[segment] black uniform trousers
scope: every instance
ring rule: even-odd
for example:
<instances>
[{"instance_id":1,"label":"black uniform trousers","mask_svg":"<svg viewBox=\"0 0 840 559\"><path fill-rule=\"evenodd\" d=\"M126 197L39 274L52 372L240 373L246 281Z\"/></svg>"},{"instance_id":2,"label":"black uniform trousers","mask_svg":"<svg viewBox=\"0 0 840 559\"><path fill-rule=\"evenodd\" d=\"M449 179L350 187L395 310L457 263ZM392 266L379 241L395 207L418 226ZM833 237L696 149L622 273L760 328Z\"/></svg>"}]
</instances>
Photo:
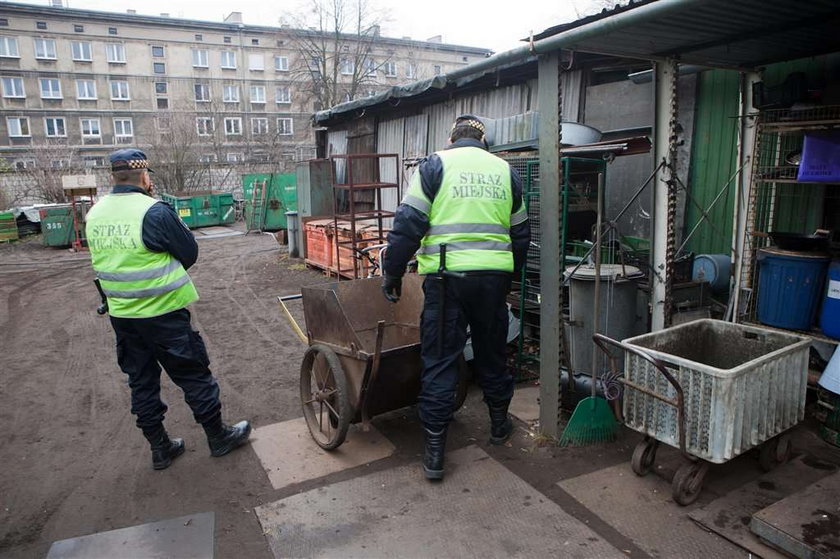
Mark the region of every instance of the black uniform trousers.
<instances>
[{"instance_id":1,"label":"black uniform trousers","mask_svg":"<svg viewBox=\"0 0 840 559\"><path fill-rule=\"evenodd\" d=\"M127 318L109 317L116 335L117 357L119 366L127 376L131 393L131 413L135 415L137 426L141 428L153 427L161 423L168 408L160 396L160 375L162 366L174 383L183 390L185 399L198 423L205 423L220 413L219 387L209 368L209 360L204 343L198 332L192 329L189 310L181 309L157 317L149 318Z\"/></svg>"},{"instance_id":2,"label":"black uniform trousers","mask_svg":"<svg viewBox=\"0 0 840 559\"><path fill-rule=\"evenodd\" d=\"M428 429L438 430L446 426L452 417L459 375L459 358L464 351L469 326L475 358L474 367L476 378L484 393L485 402L502 404L508 402L513 395L514 381L506 366L506 346L508 327L508 312L506 301L511 282L511 275L500 273L473 273L464 278L447 278L444 317L444 335L443 353L439 353L440 278L428 275L423 284L425 298L421 321L421 350L423 369L418 407L421 420Z\"/></svg>"}]
</instances>

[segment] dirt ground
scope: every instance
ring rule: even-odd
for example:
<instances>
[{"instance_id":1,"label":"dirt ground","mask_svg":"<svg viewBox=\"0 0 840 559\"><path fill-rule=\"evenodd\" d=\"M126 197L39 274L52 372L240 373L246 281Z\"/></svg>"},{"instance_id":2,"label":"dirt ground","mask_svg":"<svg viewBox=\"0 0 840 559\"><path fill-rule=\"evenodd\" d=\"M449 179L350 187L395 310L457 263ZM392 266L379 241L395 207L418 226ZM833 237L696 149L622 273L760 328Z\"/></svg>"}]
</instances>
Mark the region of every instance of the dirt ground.
<instances>
[{"instance_id":1,"label":"dirt ground","mask_svg":"<svg viewBox=\"0 0 840 559\"><path fill-rule=\"evenodd\" d=\"M189 451L164 472L151 471L148 447L129 412L129 390L115 360L113 334L107 319L94 313L98 302L87 255L41 246L36 239L0 247L0 423L3 428L0 476L0 558L43 557L53 541L211 510L216 514L216 555L223 558L271 558L271 554L254 511L256 506L320 486L417 461L422 450L421 430L412 407L376 418L374 424L398 449L390 458L275 491L252 450L246 448L219 459L211 459L200 427L195 424L177 388L165 380L163 394L170 407L166 424L171 434L184 437ZM192 274L202 299L192 307L194 324L205 340L221 388L224 416L232 422L246 417L258 426L301 417L298 390L299 365L305 348L290 329L276 304L276 296L299 292L300 286L325 281L325 277L292 260L270 235L253 235L200 240L201 254ZM617 443L576 449L543 446L521 423L510 446L491 447L486 444L489 426L479 394L474 390L451 428L450 449L476 443L497 460L631 557L649 557L642 549L559 488L558 481L627 461L639 436L625 432ZM720 468L701 499L707 502L758 475L754 457L744 456Z\"/></svg>"}]
</instances>

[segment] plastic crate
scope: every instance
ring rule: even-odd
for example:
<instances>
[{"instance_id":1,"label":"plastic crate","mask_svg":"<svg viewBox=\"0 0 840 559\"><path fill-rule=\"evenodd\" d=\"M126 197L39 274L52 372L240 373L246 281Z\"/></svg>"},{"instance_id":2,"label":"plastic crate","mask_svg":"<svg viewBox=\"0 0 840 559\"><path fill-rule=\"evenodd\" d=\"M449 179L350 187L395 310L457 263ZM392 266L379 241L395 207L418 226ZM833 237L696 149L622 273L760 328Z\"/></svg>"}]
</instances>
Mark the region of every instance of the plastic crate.
<instances>
[{"instance_id":1,"label":"plastic crate","mask_svg":"<svg viewBox=\"0 0 840 559\"><path fill-rule=\"evenodd\" d=\"M685 401L686 452L713 463L723 463L796 425L804 416L810 341L801 336L709 319L705 319L624 340L627 344L642 350L663 361L682 387ZM623 400L623 413L628 427L678 448L678 418L676 408L627 385ZM625 352L625 379L671 399L676 399L676 391L650 363L629 352Z\"/></svg>"}]
</instances>

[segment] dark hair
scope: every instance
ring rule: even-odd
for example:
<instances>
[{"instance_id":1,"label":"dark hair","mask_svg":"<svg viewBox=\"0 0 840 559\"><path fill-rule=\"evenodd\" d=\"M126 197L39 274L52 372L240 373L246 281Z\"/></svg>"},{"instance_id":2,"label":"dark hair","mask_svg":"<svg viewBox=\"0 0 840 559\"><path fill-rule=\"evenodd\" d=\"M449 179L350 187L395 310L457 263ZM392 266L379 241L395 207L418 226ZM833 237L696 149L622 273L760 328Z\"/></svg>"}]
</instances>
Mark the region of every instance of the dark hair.
<instances>
[{"instance_id":1,"label":"dark hair","mask_svg":"<svg viewBox=\"0 0 840 559\"><path fill-rule=\"evenodd\" d=\"M454 142L459 139L466 138L478 140L481 140L484 135L484 133L472 126L459 124L454 127L450 134L450 140Z\"/></svg>"},{"instance_id":2,"label":"dark hair","mask_svg":"<svg viewBox=\"0 0 840 559\"><path fill-rule=\"evenodd\" d=\"M132 169L128 170L121 170L112 172L113 178L115 184L127 184L138 185L140 184L142 175L145 169Z\"/></svg>"}]
</instances>

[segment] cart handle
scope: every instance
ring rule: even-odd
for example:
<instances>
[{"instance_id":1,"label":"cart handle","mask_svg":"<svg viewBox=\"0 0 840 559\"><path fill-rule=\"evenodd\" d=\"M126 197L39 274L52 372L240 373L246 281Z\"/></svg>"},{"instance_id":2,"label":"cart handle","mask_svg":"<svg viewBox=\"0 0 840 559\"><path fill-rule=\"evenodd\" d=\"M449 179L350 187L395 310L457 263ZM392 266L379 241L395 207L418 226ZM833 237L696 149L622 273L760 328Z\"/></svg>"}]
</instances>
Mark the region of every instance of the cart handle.
<instances>
[{"instance_id":1,"label":"cart handle","mask_svg":"<svg viewBox=\"0 0 840 559\"><path fill-rule=\"evenodd\" d=\"M614 357L607 346L609 344L636 355L653 365L655 369L661 373L676 391L676 400L664 396L648 388L622 378L620 381L627 386L661 401L677 409L680 451L693 460L695 459L687 453L685 446L685 410L683 390L679 382L668 370L664 362L651 355L647 352L595 332L593 336L593 342L607 355L611 362L614 362Z\"/></svg>"},{"instance_id":2,"label":"cart handle","mask_svg":"<svg viewBox=\"0 0 840 559\"><path fill-rule=\"evenodd\" d=\"M302 299L302 294L295 294L297 295L278 296L278 301L290 324L294 332L303 343L308 344L309 342L307 337L299 326L297 322L291 314L286 305L286 301L289 301Z\"/></svg>"}]
</instances>

